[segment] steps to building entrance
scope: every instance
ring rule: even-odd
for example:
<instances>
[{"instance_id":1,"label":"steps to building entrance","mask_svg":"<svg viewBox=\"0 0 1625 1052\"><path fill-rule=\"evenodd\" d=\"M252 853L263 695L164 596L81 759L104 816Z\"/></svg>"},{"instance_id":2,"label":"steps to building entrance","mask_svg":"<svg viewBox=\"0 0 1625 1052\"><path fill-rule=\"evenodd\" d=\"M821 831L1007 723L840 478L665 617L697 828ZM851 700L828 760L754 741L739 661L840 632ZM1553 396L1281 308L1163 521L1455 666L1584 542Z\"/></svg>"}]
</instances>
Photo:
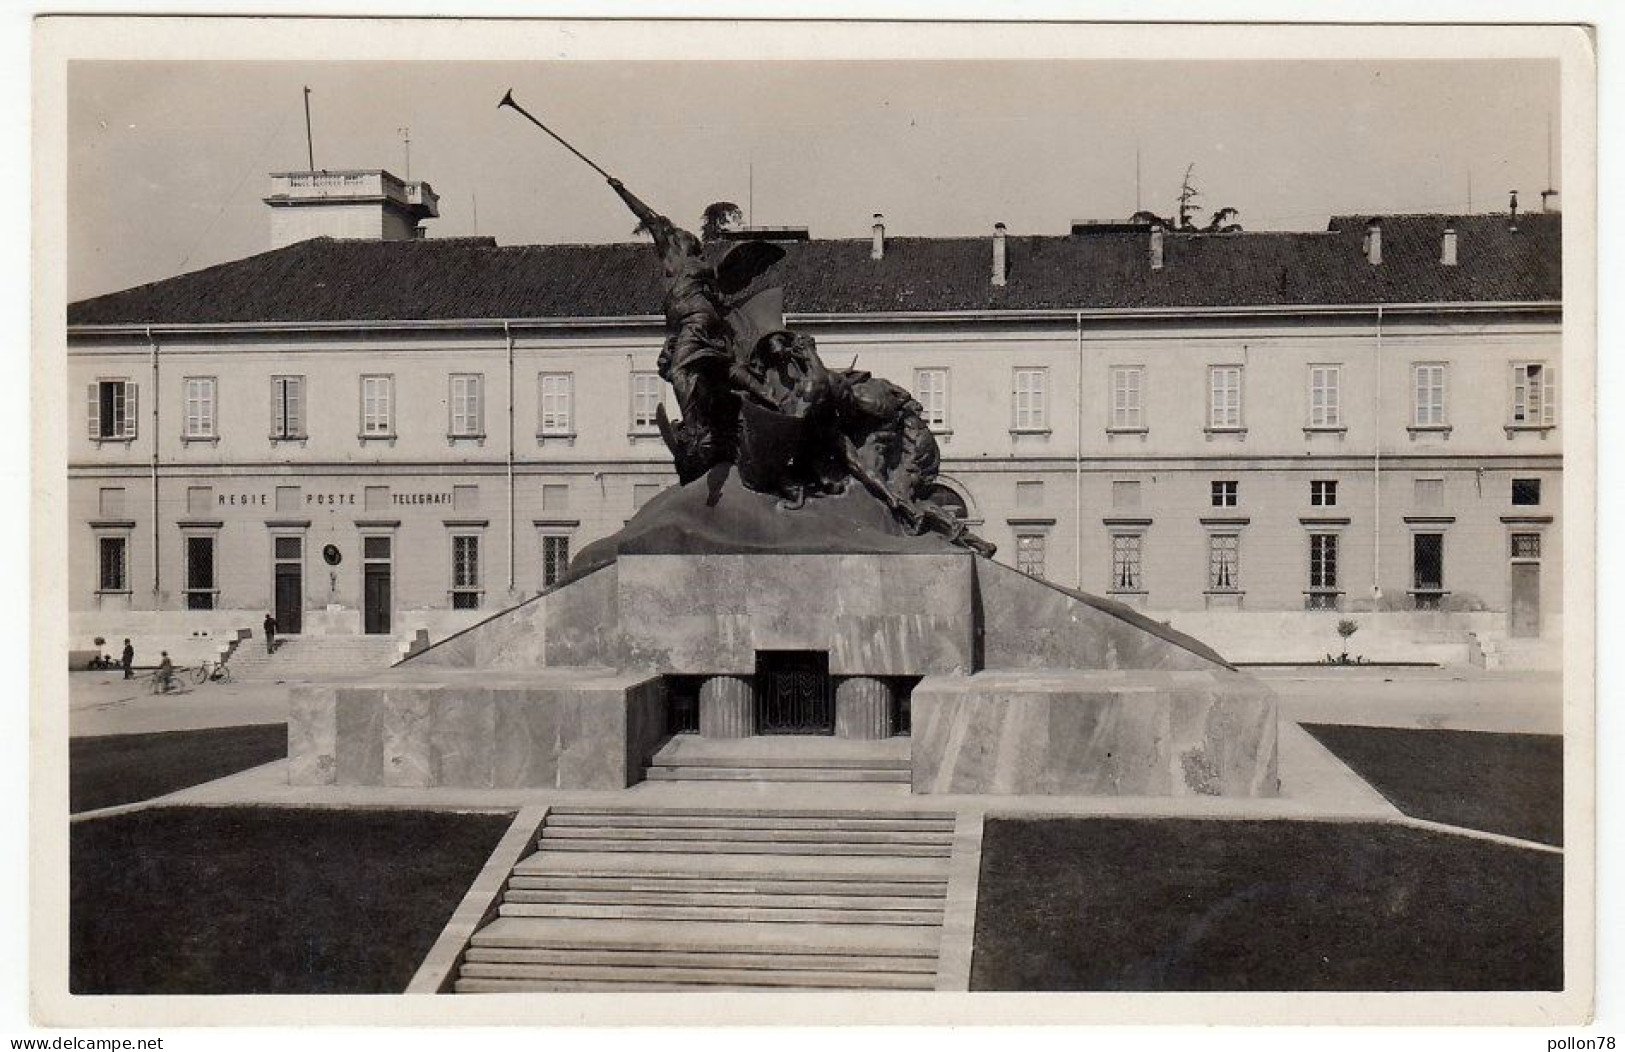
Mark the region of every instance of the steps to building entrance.
<instances>
[{"instance_id":1,"label":"steps to building entrance","mask_svg":"<svg viewBox=\"0 0 1625 1052\"><path fill-rule=\"evenodd\" d=\"M454 986L455 992L726 989L834 989L931 990L935 985L955 821L952 813L605 807L560 807L549 812L532 853L517 864L507 881L497 916L473 935Z\"/></svg>"},{"instance_id":2,"label":"steps to building entrance","mask_svg":"<svg viewBox=\"0 0 1625 1052\"><path fill-rule=\"evenodd\" d=\"M728 740L708 739L693 735L677 735L664 745L651 759L644 776L651 781L754 782L766 781L907 784L911 781L909 739L905 736L876 740L858 740L801 736L757 736Z\"/></svg>"},{"instance_id":3,"label":"steps to building entrance","mask_svg":"<svg viewBox=\"0 0 1625 1052\"><path fill-rule=\"evenodd\" d=\"M364 636L304 636L279 638L275 653L267 655L262 637L245 640L232 655L229 664L235 678L246 681L308 681L388 668L398 659L398 645L393 637L380 635Z\"/></svg>"}]
</instances>

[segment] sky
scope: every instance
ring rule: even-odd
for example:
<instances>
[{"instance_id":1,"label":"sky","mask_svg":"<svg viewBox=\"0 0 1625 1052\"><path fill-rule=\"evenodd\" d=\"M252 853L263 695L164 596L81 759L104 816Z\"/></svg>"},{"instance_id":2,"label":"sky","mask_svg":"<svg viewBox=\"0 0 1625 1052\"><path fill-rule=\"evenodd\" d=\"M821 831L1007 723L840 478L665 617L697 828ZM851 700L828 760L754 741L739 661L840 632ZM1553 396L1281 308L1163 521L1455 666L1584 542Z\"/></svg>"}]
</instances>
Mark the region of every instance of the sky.
<instances>
[{"instance_id":1,"label":"sky","mask_svg":"<svg viewBox=\"0 0 1625 1052\"><path fill-rule=\"evenodd\" d=\"M1245 229L1321 229L1333 213L1469 212L1501 210L1517 188L1522 207L1539 207L1539 190L1561 186L1556 137L1559 73L1556 61L899 61L880 62L74 62L69 75L68 297L78 300L269 250L269 172L307 168L302 87L309 87L316 167L407 170L403 129L410 129L410 177L429 181L440 196L441 217L426 224L430 237L493 235L502 244L625 241L633 222L597 174L515 113L495 107L505 91L656 208L693 228L706 203L729 199L748 209L751 223L810 226L813 237L863 237L879 211L893 236L981 235L1003 221L1012 234L1063 234L1076 219L1124 220L1139 206L1171 215L1188 165L1205 208L1236 207Z\"/></svg>"}]
</instances>

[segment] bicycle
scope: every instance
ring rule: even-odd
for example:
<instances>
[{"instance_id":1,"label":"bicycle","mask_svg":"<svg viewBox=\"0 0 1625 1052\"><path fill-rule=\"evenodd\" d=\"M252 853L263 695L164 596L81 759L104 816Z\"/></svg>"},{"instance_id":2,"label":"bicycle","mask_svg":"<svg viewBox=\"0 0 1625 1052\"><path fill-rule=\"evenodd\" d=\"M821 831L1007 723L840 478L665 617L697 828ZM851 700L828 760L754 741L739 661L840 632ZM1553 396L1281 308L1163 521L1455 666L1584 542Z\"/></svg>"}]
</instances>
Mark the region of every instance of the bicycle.
<instances>
[{"instance_id":1,"label":"bicycle","mask_svg":"<svg viewBox=\"0 0 1625 1052\"><path fill-rule=\"evenodd\" d=\"M202 684L206 682L229 683L234 680L226 661L210 661L206 659L193 670L193 679L195 683Z\"/></svg>"},{"instance_id":2,"label":"bicycle","mask_svg":"<svg viewBox=\"0 0 1625 1052\"><path fill-rule=\"evenodd\" d=\"M186 693L191 689L185 683L185 668L175 668L166 681L157 671L147 677L150 693L155 694Z\"/></svg>"}]
</instances>

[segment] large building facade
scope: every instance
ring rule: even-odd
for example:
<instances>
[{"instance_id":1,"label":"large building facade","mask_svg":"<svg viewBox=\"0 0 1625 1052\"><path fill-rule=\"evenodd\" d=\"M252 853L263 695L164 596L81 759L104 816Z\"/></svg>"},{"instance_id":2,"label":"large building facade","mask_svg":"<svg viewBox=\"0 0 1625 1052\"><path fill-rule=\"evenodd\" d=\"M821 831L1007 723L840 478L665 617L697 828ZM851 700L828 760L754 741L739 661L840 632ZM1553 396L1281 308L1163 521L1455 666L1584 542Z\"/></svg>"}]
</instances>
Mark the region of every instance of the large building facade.
<instances>
[{"instance_id":1,"label":"large building facade","mask_svg":"<svg viewBox=\"0 0 1625 1052\"><path fill-rule=\"evenodd\" d=\"M1333 218L1326 232L1204 235L1133 226L1076 226L1068 236L889 238L878 219L871 240L820 241L781 231L788 257L761 281L785 287L788 322L814 336L827 364L856 364L912 388L939 436L944 492L1010 565L1070 587L1111 596L1210 635L1227 623L1302 625L1365 610L1422 632L1454 626L1484 635L1554 637L1561 620L1560 214ZM262 255L70 306L67 371L84 416L68 423L72 608L76 635L228 629L275 611L284 631L441 635L545 589L584 545L613 532L674 478L653 414L670 393L654 371L662 339L658 265L646 245L499 246L490 239L421 239L415 221L432 214L433 191L376 173L345 188L278 185L274 209L311 208L283 231L319 232L320 207L344 206L345 238L300 239ZM357 205L408 219L357 238Z\"/></svg>"}]
</instances>

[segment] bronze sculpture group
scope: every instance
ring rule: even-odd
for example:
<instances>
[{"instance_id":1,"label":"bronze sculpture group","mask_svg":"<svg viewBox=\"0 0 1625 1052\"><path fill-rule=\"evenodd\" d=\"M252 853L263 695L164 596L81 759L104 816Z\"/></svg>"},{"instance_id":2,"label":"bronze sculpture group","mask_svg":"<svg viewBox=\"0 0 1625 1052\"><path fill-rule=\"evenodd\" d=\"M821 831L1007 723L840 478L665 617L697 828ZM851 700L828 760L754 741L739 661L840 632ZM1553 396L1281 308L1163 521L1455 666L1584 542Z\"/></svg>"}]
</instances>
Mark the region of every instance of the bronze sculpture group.
<instances>
[{"instance_id":1,"label":"bronze sculpture group","mask_svg":"<svg viewBox=\"0 0 1625 1052\"><path fill-rule=\"evenodd\" d=\"M939 471L940 452L919 403L902 387L857 368L828 369L820 358L812 336L787 330L782 319L782 290L772 288L745 295L755 279L785 256L784 249L764 241L738 241L713 265L700 238L658 213L514 101L510 91L499 105L513 108L602 175L651 236L662 265L667 336L658 360L658 374L673 387L681 417L674 424L660 405L656 419L683 485L702 477L720 465L733 465L747 489L779 496L780 507L795 511L811 498L842 493L853 478L887 507L895 519L914 535L933 531L968 549L991 557L995 546L969 531L956 516L927 498Z\"/></svg>"}]
</instances>

